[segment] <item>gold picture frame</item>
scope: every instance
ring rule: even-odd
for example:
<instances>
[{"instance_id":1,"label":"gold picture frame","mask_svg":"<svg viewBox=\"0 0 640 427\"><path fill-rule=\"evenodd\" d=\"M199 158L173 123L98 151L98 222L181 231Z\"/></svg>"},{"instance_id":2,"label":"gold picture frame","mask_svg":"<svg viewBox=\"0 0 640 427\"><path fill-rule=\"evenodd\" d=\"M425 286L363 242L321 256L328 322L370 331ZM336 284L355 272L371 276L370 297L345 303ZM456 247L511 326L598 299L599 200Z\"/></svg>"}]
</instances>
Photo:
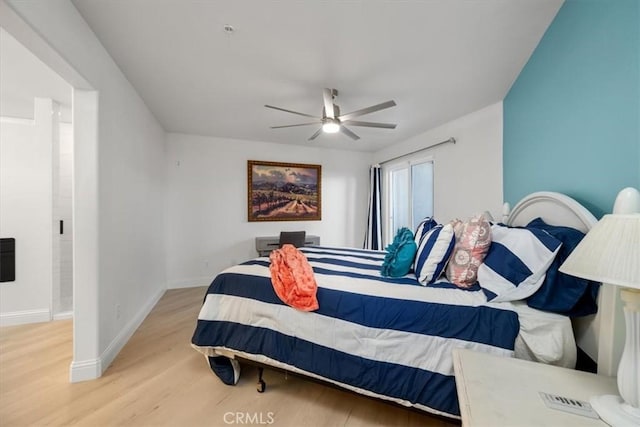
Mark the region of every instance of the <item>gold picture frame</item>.
<instances>
[{"instance_id":1,"label":"gold picture frame","mask_svg":"<svg viewBox=\"0 0 640 427\"><path fill-rule=\"evenodd\" d=\"M304 221L321 220L321 165L248 160L247 202L249 222L260 221Z\"/></svg>"}]
</instances>

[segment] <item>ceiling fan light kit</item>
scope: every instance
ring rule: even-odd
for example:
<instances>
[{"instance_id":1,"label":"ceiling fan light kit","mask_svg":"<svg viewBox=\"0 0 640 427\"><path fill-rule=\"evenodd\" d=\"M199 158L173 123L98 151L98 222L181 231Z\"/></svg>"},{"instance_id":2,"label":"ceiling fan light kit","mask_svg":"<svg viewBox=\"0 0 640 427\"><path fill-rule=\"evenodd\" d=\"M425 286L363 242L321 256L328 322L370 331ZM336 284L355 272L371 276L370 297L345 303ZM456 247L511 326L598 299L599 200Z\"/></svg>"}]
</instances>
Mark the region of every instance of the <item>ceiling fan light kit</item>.
<instances>
[{"instance_id":1,"label":"ceiling fan light kit","mask_svg":"<svg viewBox=\"0 0 640 427\"><path fill-rule=\"evenodd\" d=\"M348 136L355 141L361 138L344 125L390 129L395 129L396 124L358 121L352 119L360 116L378 111L395 106L396 102L392 100L355 111L347 114L341 115L339 106L333 103L338 94L336 89L325 88L323 91L323 110L322 117L318 117L308 114L269 105L265 105L265 107L302 116L316 119L316 121L312 122L280 126L271 126L272 129L303 126L317 124L321 124L321 128L308 139L313 140L319 136L321 132L328 133L335 133L340 132Z\"/></svg>"},{"instance_id":2,"label":"ceiling fan light kit","mask_svg":"<svg viewBox=\"0 0 640 427\"><path fill-rule=\"evenodd\" d=\"M323 122L322 128L323 132L328 133L336 133L340 131L340 124L334 119L327 119L327 120Z\"/></svg>"}]
</instances>

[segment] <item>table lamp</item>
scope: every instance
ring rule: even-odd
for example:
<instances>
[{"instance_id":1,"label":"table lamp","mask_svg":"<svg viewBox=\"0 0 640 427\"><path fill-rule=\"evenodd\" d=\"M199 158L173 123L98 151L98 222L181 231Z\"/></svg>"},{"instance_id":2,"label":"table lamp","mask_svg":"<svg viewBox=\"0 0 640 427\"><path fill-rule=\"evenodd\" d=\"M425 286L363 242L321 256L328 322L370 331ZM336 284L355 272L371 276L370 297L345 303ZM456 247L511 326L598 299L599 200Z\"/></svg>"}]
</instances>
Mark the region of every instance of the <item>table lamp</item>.
<instances>
[{"instance_id":1,"label":"table lamp","mask_svg":"<svg viewBox=\"0 0 640 427\"><path fill-rule=\"evenodd\" d=\"M624 314L626 329L624 350L619 365L617 379L620 396L607 395L591 397L590 402L592 407L605 422L612 426L640 426L640 192L633 188L624 188L617 197L612 214L605 215L587 234L558 270L566 274L621 287L620 295L624 304Z\"/></svg>"}]
</instances>

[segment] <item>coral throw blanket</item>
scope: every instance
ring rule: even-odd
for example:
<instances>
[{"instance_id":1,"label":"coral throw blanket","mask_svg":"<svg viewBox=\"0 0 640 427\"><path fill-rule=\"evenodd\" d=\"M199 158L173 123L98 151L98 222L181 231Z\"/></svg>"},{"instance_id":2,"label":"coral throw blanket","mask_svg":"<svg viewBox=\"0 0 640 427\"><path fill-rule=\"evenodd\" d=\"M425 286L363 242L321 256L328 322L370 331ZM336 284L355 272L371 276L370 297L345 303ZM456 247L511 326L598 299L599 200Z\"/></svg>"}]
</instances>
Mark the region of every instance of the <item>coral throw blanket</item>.
<instances>
[{"instance_id":1,"label":"coral throw blanket","mask_svg":"<svg viewBox=\"0 0 640 427\"><path fill-rule=\"evenodd\" d=\"M291 244L285 244L282 248L272 251L270 255L270 263L271 282L278 297L286 304L299 310L306 311L312 311L319 308L316 296L317 286L312 268L309 263L305 255Z\"/></svg>"}]
</instances>

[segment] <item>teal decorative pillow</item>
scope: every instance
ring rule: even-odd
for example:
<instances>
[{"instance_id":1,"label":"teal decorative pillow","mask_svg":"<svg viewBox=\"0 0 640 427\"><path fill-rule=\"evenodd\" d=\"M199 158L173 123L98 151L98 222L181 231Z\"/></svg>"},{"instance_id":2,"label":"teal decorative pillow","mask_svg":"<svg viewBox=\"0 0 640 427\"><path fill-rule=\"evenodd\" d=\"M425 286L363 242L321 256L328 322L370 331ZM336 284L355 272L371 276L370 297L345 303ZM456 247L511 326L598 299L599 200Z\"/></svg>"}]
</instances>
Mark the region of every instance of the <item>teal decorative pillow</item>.
<instances>
[{"instance_id":1,"label":"teal decorative pillow","mask_svg":"<svg viewBox=\"0 0 640 427\"><path fill-rule=\"evenodd\" d=\"M405 227L399 229L392 243L386 247L387 254L382 265L381 272L382 276L391 277L402 277L409 273L414 260L417 248L412 231Z\"/></svg>"}]
</instances>

